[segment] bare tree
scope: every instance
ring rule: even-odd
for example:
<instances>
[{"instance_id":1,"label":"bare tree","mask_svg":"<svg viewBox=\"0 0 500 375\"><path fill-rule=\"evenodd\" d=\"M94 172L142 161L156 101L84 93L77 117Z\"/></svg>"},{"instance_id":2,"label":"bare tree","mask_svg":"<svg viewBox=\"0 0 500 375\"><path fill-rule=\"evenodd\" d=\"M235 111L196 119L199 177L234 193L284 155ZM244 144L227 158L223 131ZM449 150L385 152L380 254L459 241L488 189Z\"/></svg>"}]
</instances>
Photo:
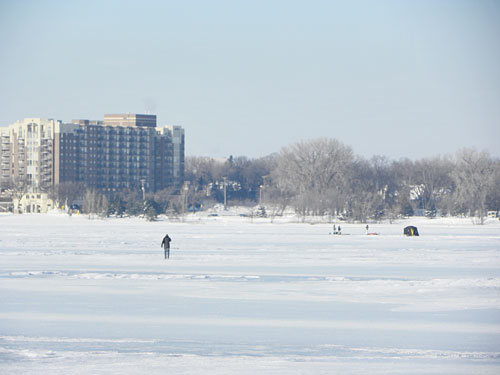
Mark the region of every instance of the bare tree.
<instances>
[{"instance_id":1,"label":"bare tree","mask_svg":"<svg viewBox=\"0 0 500 375\"><path fill-rule=\"evenodd\" d=\"M333 202L329 201L333 191L342 191L346 187L348 180L348 168L353 159L353 150L336 139L322 138L305 142L300 142L288 147L284 147L281 151L277 162L276 177L277 186L283 190L293 193L295 197L295 204L301 214L313 213L322 215L326 207L331 207Z\"/></svg>"},{"instance_id":2,"label":"bare tree","mask_svg":"<svg viewBox=\"0 0 500 375\"><path fill-rule=\"evenodd\" d=\"M109 209L109 202L106 196L97 190L93 189L86 189L84 196L83 205L82 209L84 213L89 215L89 219L93 219L97 215L100 217L107 217Z\"/></svg>"},{"instance_id":3,"label":"bare tree","mask_svg":"<svg viewBox=\"0 0 500 375\"><path fill-rule=\"evenodd\" d=\"M487 195L486 202L488 210L500 211L500 159L492 160L493 170L492 179L493 181L491 185Z\"/></svg>"},{"instance_id":4,"label":"bare tree","mask_svg":"<svg viewBox=\"0 0 500 375\"><path fill-rule=\"evenodd\" d=\"M391 166L387 158L380 156L375 156L368 161L359 157L351 164L350 173L349 191L347 199L347 215L351 220L362 221L369 219L380 219L393 204L395 196L396 187L391 170Z\"/></svg>"},{"instance_id":5,"label":"bare tree","mask_svg":"<svg viewBox=\"0 0 500 375\"><path fill-rule=\"evenodd\" d=\"M450 158L442 158L439 156L436 157L423 159L415 162L415 175L416 185L419 186L419 200L422 208L425 209L437 208L441 207L440 203L447 196L451 195L454 189L454 182L452 177L452 173L455 166L453 162Z\"/></svg>"},{"instance_id":6,"label":"bare tree","mask_svg":"<svg viewBox=\"0 0 500 375\"><path fill-rule=\"evenodd\" d=\"M83 212L89 215L89 219L93 217L94 214L96 214L96 205L97 207L96 198L96 192L95 190L87 189L85 192L82 208Z\"/></svg>"},{"instance_id":7,"label":"bare tree","mask_svg":"<svg viewBox=\"0 0 500 375\"><path fill-rule=\"evenodd\" d=\"M79 183L70 182L66 182L57 185L53 187L51 194L51 198L56 200L61 203L64 203L71 206L75 200L83 198L85 192L85 188L83 184Z\"/></svg>"},{"instance_id":8,"label":"bare tree","mask_svg":"<svg viewBox=\"0 0 500 375\"><path fill-rule=\"evenodd\" d=\"M291 203L292 197L291 193L278 188L278 187L270 181L263 187L264 191L262 202L268 209L268 213L272 223L276 217L282 215L286 209Z\"/></svg>"},{"instance_id":9,"label":"bare tree","mask_svg":"<svg viewBox=\"0 0 500 375\"><path fill-rule=\"evenodd\" d=\"M396 206L393 211L396 215L413 216L414 208L411 201L411 193L415 186L417 180L415 167L414 166L414 162L406 158L393 162L391 167L394 178L396 182Z\"/></svg>"},{"instance_id":10,"label":"bare tree","mask_svg":"<svg viewBox=\"0 0 500 375\"><path fill-rule=\"evenodd\" d=\"M488 151L483 151L479 152L474 149L467 148L458 151L456 156L457 160L455 169L452 174L456 184L456 200L463 212L467 213L472 216L477 216L480 220L483 225L486 214L486 198L488 193L491 189L494 182L495 170L496 165L492 161Z\"/></svg>"},{"instance_id":11,"label":"bare tree","mask_svg":"<svg viewBox=\"0 0 500 375\"><path fill-rule=\"evenodd\" d=\"M205 157L186 157L185 164L185 180L190 182L190 186L194 186L197 189L203 189L210 183L218 180L222 178L223 174L224 162L213 158Z\"/></svg>"}]
</instances>

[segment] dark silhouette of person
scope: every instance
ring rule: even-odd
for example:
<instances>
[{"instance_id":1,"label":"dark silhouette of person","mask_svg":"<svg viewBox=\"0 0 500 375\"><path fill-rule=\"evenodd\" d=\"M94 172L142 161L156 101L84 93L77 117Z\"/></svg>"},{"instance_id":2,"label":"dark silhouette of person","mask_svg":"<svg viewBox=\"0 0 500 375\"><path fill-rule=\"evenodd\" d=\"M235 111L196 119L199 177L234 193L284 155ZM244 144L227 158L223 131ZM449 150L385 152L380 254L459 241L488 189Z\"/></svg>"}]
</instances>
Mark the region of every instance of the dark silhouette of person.
<instances>
[{"instance_id":1,"label":"dark silhouette of person","mask_svg":"<svg viewBox=\"0 0 500 375\"><path fill-rule=\"evenodd\" d=\"M170 245L171 239L167 233L166 235L163 239L161 245L164 249L165 259L168 259L170 255Z\"/></svg>"}]
</instances>

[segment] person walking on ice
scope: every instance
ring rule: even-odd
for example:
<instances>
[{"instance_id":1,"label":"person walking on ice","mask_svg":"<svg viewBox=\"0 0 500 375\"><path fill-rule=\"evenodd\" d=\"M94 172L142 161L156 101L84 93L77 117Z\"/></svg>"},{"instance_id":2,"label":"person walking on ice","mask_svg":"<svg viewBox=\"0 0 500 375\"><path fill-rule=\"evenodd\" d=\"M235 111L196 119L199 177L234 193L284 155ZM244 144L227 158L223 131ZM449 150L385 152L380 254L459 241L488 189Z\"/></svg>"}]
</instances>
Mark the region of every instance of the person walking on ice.
<instances>
[{"instance_id":1,"label":"person walking on ice","mask_svg":"<svg viewBox=\"0 0 500 375\"><path fill-rule=\"evenodd\" d=\"M169 259L170 251L170 245L171 239L167 233L166 235L163 239L161 245L164 249L165 259Z\"/></svg>"}]
</instances>

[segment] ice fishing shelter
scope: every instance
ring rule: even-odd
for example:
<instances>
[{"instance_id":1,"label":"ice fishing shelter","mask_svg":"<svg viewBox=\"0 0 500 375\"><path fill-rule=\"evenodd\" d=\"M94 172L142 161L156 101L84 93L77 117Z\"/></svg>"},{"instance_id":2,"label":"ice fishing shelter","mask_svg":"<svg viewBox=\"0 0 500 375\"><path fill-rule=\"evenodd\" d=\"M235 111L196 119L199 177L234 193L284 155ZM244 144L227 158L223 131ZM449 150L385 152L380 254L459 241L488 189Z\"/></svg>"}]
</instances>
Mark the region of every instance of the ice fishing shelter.
<instances>
[{"instance_id":1,"label":"ice fishing shelter","mask_svg":"<svg viewBox=\"0 0 500 375\"><path fill-rule=\"evenodd\" d=\"M404 228L404 235L411 236L419 236L419 235L417 227L413 226L408 226Z\"/></svg>"}]
</instances>

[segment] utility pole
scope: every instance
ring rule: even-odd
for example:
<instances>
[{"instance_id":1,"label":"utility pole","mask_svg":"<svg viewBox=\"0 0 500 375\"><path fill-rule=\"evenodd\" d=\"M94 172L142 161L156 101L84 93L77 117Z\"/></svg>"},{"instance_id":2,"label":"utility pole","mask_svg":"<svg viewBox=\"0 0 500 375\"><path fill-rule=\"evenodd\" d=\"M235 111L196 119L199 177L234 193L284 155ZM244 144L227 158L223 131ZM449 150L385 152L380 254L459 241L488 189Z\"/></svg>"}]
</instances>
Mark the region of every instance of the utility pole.
<instances>
[{"instance_id":1,"label":"utility pole","mask_svg":"<svg viewBox=\"0 0 500 375\"><path fill-rule=\"evenodd\" d=\"M182 189L183 191L183 214L185 215L187 207L187 195L189 188L189 181L185 181Z\"/></svg>"},{"instance_id":2,"label":"utility pole","mask_svg":"<svg viewBox=\"0 0 500 375\"><path fill-rule=\"evenodd\" d=\"M259 205L262 205L262 201L263 203L265 200L265 192L264 190L266 186L266 178L269 176L265 175L267 176L262 176L263 182L264 183L260 186L261 190L260 193L261 193Z\"/></svg>"},{"instance_id":3,"label":"utility pole","mask_svg":"<svg viewBox=\"0 0 500 375\"><path fill-rule=\"evenodd\" d=\"M146 199L146 186L145 188L146 180L142 178L141 177L141 182L142 198L143 203Z\"/></svg>"},{"instance_id":4,"label":"utility pole","mask_svg":"<svg viewBox=\"0 0 500 375\"><path fill-rule=\"evenodd\" d=\"M143 210L143 215L146 216L147 206L146 207L145 190L145 179L140 179L142 194L143 201L143 205L142 212Z\"/></svg>"},{"instance_id":5,"label":"utility pole","mask_svg":"<svg viewBox=\"0 0 500 375\"><path fill-rule=\"evenodd\" d=\"M141 179L140 181L141 183L141 187L143 198L143 203L145 200L145 179Z\"/></svg>"},{"instance_id":6,"label":"utility pole","mask_svg":"<svg viewBox=\"0 0 500 375\"><path fill-rule=\"evenodd\" d=\"M223 182L224 198L224 210L227 210L227 187L226 189L227 181L227 177L223 177Z\"/></svg>"}]
</instances>

